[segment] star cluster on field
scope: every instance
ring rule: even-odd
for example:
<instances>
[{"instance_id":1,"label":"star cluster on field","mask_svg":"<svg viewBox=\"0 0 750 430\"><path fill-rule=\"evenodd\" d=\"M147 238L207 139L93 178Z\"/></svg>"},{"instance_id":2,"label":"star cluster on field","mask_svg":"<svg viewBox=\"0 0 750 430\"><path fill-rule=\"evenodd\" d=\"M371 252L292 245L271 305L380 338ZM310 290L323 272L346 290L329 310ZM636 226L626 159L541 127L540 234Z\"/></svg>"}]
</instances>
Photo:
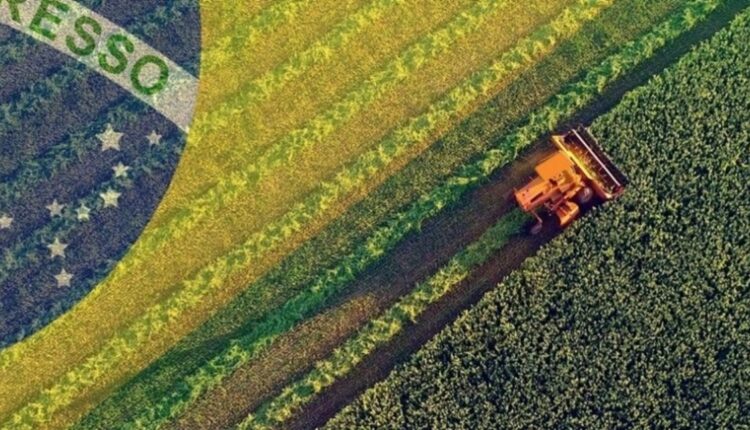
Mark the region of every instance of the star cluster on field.
<instances>
[{"instance_id":1,"label":"star cluster on field","mask_svg":"<svg viewBox=\"0 0 750 430\"><path fill-rule=\"evenodd\" d=\"M98 200L92 208L84 202L66 202L56 198L44 206L50 223L69 214L78 223L90 222L97 212L107 210L114 210L120 208L120 198L123 194L124 190L114 186L109 186L98 194ZM63 237L56 235L52 241L47 240L42 245L48 249L50 264L59 264L59 269L53 277L52 283L58 287L71 287L77 274L69 272L65 262L67 257L66 252L69 246ZM100 151L121 151L121 147L125 133L119 131L111 124L107 124L106 129L95 136L100 144ZM0 231L5 230L9 231L14 228L16 219L23 216L23 213L15 214L10 211L0 211ZM128 178L131 167L119 161L112 166L114 180L123 180ZM148 135L144 137L150 147L161 145L162 136L154 130Z\"/></svg>"}]
</instances>

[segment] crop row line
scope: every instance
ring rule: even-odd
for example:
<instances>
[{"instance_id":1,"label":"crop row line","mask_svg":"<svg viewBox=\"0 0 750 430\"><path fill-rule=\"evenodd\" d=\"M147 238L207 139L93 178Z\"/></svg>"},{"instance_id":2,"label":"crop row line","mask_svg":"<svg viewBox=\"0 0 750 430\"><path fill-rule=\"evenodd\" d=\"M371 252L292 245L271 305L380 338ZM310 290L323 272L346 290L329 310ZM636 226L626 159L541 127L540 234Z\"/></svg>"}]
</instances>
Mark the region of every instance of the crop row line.
<instances>
[{"instance_id":1,"label":"crop row line","mask_svg":"<svg viewBox=\"0 0 750 430\"><path fill-rule=\"evenodd\" d=\"M581 0L579 5L547 26L543 27L502 56L483 72L478 73L454 90L427 113L415 119L338 175L334 182L321 184L321 189L276 223L269 226L266 231L255 235L242 247L213 264L214 268L203 270L194 281L203 280L202 290L191 294L207 294L211 285L220 285L223 279L236 270L231 266L240 266L266 250L270 250L302 228L304 224L327 210L336 199L366 182L403 153L409 147L430 137L436 128L444 125L469 106L482 94L507 77L512 72L528 66L554 46L556 42L552 35L559 37L575 32L576 26L561 25L560 21L581 23L596 16L592 11L601 10L612 2L603 0ZM259 323L251 334L236 342L227 350L171 390L171 396L156 404L137 419L139 423L147 422L153 424L154 417L172 418L194 401L199 395L217 384L238 366L250 359L254 352L297 322L297 317L289 319L290 315L302 316L324 303L335 291L326 286L331 283L342 285L341 273L329 272L319 284L312 288L312 293L290 301L281 310L278 317ZM381 251L368 245L363 252L379 255ZM369 261L358 256L351 262L359 271L363 268L355 261ZM172 306L165 304L164 310ZM324 294L316 296L322 290Z\"/></svg>"},{"instance_id":2,"label":"crop row line","mask_svg":"<svg viewBox=\"0 0 750 430\"><path fill-rule=\"evenodd\" d=\"M312 0L284 0L273 4L258 14L249 16L235 11L228 12L220 16L233 17L239 16L244 18L230 27L236 31L213 41L211 46L202 52L201 75L211 76L212 72L222 67L233 60L238 58L237 55L242 52L244 47L251 45L265 32L285 22L290 22L312 3ZM236 3L221 1L218 5L227 5L235 9Z\"/></svg>"},{"instance_id":3,"label":"crop row line","mask_svg":"<svg viewBox=\"0 0 750 430\"><path fill-rule=\"evenodd\" d=\"M519 150L527 146L540 136L555 128L561 121L590 102L617 78L652 56L660 48L704 19L720 4L722 0L694 0L680 12L635 42L630 44L588 73L584 79L570 88L567 92L558 96L541 109L530 115L527 124L502 140L497 148L489 150L482 159L466 167L458 174L424 197L407 212L396 217L406 221L388 244L381 247L384 251L391 248L407 233L444 208L456 202L464 193L487 179L495 170L514 158ZM240 429L265 428L280 424L290 416L293 411L308 402L318 393L351 370L364 356L357 345L368 345L372 331L383 335L382 343L396 334L391 332L387 337L376 327L369 327L363 337L357 336L341 350L337 350L331 358L319 363L312 372L286 389L276 398L266 403L240 425ZM377 345L369 345L368 354ZM386 313L386 317L392 312L400 312L393 309ZM353 271L351 267L346 267L341 270ZM382 321L377 326L383 327Z\"/></svg>"},{"instance_id":4,"label":"crop row line","mask_svg":"<svg viewBox=\"0 0 750 430\"><path fill-rule=\"evenodd\" d=\"M331 59L337 51L352 41L355 36L359 34L394 7L408 0L374 0L373 2L349 16L323 37L305 50L296 54L285 62L269 72L245 85L219 107L211 110L195 118L191 133L199 137L209 132L224 128L233 123L257 102L264 100L288 82L318 64L323 64Z\"/></svg>"}]
</instances>

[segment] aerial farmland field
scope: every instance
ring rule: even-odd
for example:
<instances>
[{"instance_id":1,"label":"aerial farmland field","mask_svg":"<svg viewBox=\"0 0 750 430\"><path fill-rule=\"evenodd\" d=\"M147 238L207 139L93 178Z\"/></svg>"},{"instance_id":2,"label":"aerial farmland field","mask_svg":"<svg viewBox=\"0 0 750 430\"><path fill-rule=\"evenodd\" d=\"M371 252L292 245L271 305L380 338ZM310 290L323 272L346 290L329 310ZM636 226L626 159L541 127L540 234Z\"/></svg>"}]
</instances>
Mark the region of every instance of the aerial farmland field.
<instances>
[{"instance_id":1,"label":"aerial farmland field","mask_svg":"<svg viewBox=\"0 0 750 430\"><path fill-rule=\"evenodd\" d=\"M0 3L0 141L0 292L0 429L121 429L331 428L738 427L749 424L747 373L750 188L750 0L344 0L145 1L135 7L125 0L66 0L57 8L64 31L66 11L89 11L96 19L73 25L67 47L94 39L98 22L112 22L137 45L114 38L97 62L72 57L37 28L16 25L33 16L32 4ZM563 229L554 218L562 206L551 208L538 235L529 233L533 221L517 194L554 150L549 138L583 123L629 182L613 201L581 204L583 213ZM175 95L196 88L190 126L170 120L170 101L137 93L138 67L123 83L100 72L147 48L152 62L182 73Z\"/></svg>"}]
</instances>

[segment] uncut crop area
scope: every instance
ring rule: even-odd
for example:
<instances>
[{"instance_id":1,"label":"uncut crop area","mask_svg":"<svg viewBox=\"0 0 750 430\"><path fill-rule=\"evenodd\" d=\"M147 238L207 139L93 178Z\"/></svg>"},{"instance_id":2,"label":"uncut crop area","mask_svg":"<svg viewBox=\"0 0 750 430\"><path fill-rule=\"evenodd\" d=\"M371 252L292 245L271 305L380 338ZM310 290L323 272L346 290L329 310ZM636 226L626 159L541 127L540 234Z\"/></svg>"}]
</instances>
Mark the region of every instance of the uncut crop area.
<instances>
[{"instance_id":1,"label":"uncut crop area","mask_svg":"<svg viewBox=\"0 0 750 430\"><path fill-rule=\"evenodd\" d=\"M0 429L235 428L300 428L324 423L304 419L375 356L462 287L498 252L513 253L526 219L506 206L507 195L498 196L486 216L457 216L457 207L472 204L472 193L498 181L496 171L511 167L527 147L643 77L644 71L659 72L658 54L697 42L750 3L744 0L363 0L243 0L236 2L202 1L200 86L195 116L169 188L140 237L93 290L43 328L0 351ZM420 228L433 222L456 234L425 236ZM415 267L409 241L422 243L423 267ZM394 364L407 349L386 355L382 361ZM25 248L19 246L11 256L23 260ZM51 166L65 165L66 159L50 159ZM373 372L365 384L372 385L380 378ZM22 48L0 48L9 55ZM13 116L18 102L5 109ZM22 186L11 182L3 190Z\"/></svg>"}]
</instances>

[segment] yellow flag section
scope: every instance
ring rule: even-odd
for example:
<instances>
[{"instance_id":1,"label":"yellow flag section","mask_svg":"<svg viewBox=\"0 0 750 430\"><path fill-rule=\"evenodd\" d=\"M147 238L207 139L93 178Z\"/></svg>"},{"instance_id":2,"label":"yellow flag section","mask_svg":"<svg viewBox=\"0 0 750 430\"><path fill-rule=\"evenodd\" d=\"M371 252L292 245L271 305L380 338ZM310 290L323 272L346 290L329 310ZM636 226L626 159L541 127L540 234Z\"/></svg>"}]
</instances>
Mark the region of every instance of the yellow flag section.
<instances>
[{"instance_id":1,"label":"yellow flag section","mask_svg":"<svg viewBox=\"0 0 750 430\"><path fill-rule=\"evenodd\" d=\"M7 428L65 428L116 388L150 363L280 260L428 145L440 134L506 85L516 71L533 64L614 0L533 0L525 2L498 0L302 0L221 2L205 0L202 10L204 26L203 62L197 114L186 149L167 195L140 239L105 281L68 313L28 339L0 353L0 423ZM522 40L547 23L544 40Z\"/></svg>"}]
</instances>

